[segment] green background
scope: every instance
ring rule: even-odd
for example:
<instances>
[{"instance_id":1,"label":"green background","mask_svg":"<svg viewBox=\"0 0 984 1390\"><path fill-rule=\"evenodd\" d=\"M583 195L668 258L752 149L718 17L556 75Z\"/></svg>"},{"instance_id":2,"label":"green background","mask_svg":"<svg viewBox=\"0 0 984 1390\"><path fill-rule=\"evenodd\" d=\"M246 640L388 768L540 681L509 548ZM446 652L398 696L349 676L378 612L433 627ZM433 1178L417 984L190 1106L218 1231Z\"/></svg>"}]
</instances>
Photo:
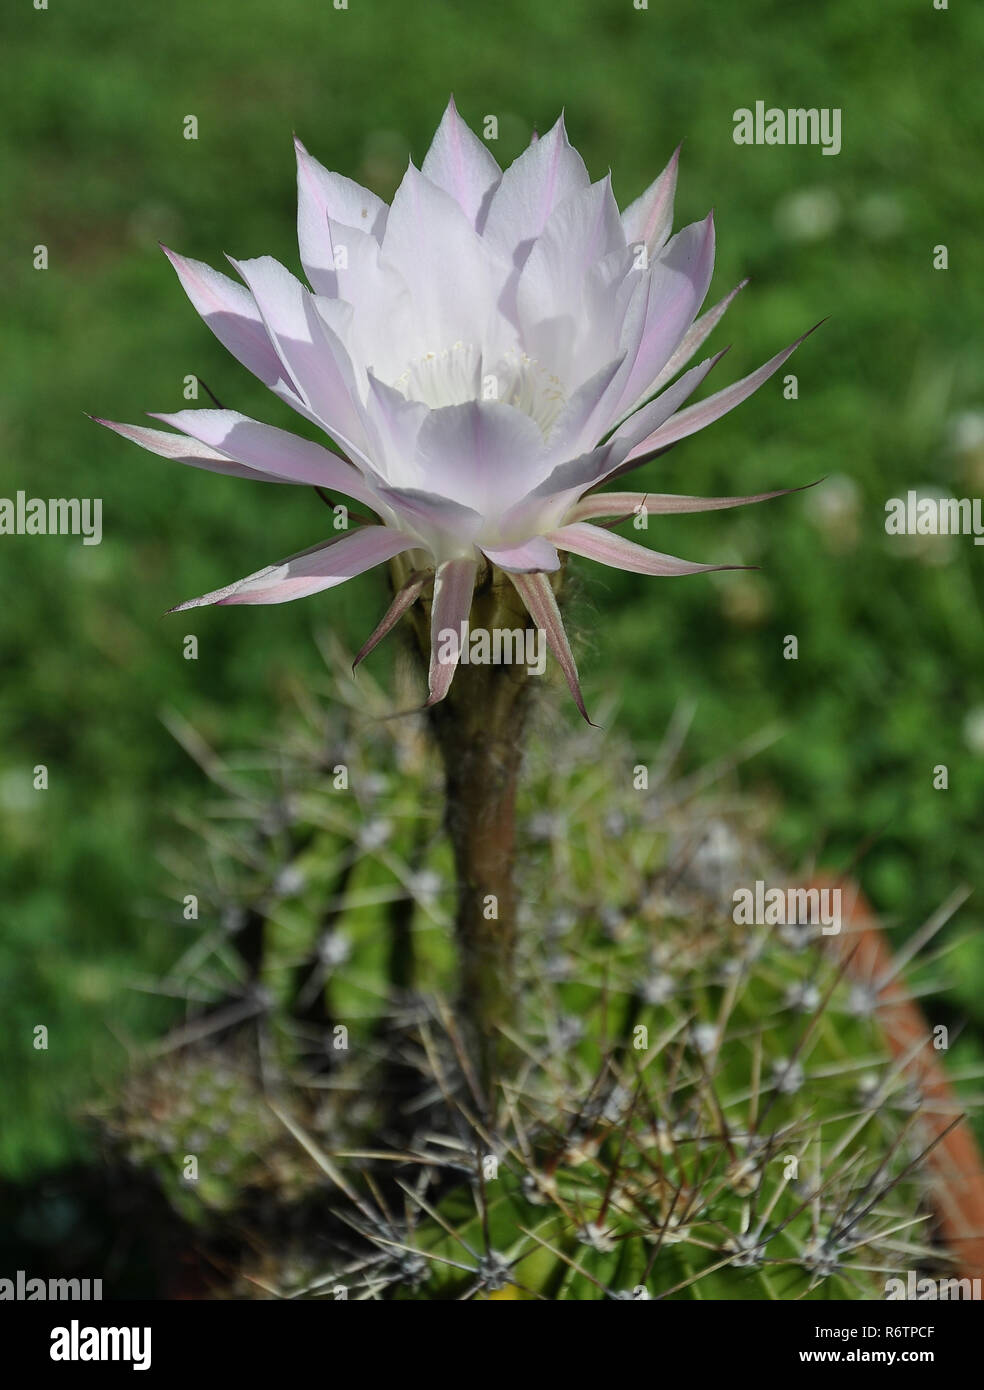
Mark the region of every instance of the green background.
<instances>
[{"instance_id":1,"label":"green background","mask_svg":"<svg viewBox=\"0 0 984 1390\"><path fill-rule=\"evenodd\" d=\"M611 169L620 203L636 197L683 139L676 226L716 209L719 253L710 302L752 277L710 345L734 344L715 386L744 375L822 317L828 320L793 357L799 399L784 400L780 377L730 416L637 474L639 485L668 491L740 493L829 479L814 491L749 511L652 522L647 543L691 559L759 564L759 572L660 581L574 564L584 584L573 618L588 697L619 693L615 730L649 749L680 704L696 706L683 762L694 769L777 724L784 734L741 771L743 783L773 804L772 835L787 862L852 866L885 919L911 931L961 882L979 890L962 911L950 999L933 1016L984 1019L984 955L979 948L984 730L980 551L968 537L910 543L884 535L884 501L916 487L969 498L984 492L984 308L980 267L983 8L958 0L941 13L927 0L797 6L765 0L632 6L631 0L497 0L489 5L353 0L345 11L303 0L170 0L165 4L15 0L3 15L3 390L0 405L0 493L103 498L104 541L0 536L3 764L0 773L0 982L4 1044L0 1171L26 1179L79 1153L85 1138L74 1109L162 1018L161 1006L131 986L172 956L159 869L175 809L206 794L200 775L160 723L161 711L176 708L218 747L263 737L290 682L322 669L311 634L329 630L357 645L383 607L381 574L296 605L161 616L174 602L218 586L323 538L327 514L313 494L181 470L99 430L82 412L128 421L184 407L183 378L199 373L225 405L287 428L305 428L219 346L186 301L156 242L212 263L270 253L296 269L293 130L323 163L391 196L410 154L419 164L451 91L473 128L496 114L503 164L565 107L569 131L595 178ZM732 113L761 99L768 105L841 108L843 148L735 146ZM182 659L184 634L198 635L198 662ZM50 1028L48 1052L31 1048L37 1023ZM47 764L50 789L33 791L32 769ZM798 637L798 661L782 659L785 635ZM949 768L949 790L932 788L937 764ZM36 245L48 246L49 269L32 268ZM198 117L198 141L182 138L186 115ZM936 245L948 246L949 269L933 269Z\"/></svg>"}]
</instances>

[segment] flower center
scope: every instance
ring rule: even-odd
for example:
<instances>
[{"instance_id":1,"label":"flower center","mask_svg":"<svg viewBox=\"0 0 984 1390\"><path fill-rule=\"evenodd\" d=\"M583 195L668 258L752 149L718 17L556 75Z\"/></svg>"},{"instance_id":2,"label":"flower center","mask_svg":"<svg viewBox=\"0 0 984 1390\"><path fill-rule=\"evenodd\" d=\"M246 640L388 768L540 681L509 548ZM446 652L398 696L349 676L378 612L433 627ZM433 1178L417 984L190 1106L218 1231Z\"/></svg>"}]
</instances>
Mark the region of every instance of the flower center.
<instances>
[{"instance_id":1,"label":"flower center","mask_svg":"<svg viewBox=\"0 0 984 1390\"><path fill-rule=\"evenodd\" d=\"M420 402L434 409L476 400L498 401L515 408L530 416L547 437L567 399L564 383L535 360L519 350L509 349L491 368L484 362L481 350L477 345L457 342L451 348L438 352L430 352L410 363L393 384L408 400Z\"/></svg>"},{"instance_id":2,"label":"flower center","mask_svg":"<svg viewBox=\"0 0 984 1390\"><path fill-rule=\"evenodd\" d=\"M566 389L560 379L545 368L536 360L520 352L512 350L499 359L491 379L497 383L498 399L526 413L537 423L545 437L549 434L567 399Z\"/></svg>"}]
</instances>

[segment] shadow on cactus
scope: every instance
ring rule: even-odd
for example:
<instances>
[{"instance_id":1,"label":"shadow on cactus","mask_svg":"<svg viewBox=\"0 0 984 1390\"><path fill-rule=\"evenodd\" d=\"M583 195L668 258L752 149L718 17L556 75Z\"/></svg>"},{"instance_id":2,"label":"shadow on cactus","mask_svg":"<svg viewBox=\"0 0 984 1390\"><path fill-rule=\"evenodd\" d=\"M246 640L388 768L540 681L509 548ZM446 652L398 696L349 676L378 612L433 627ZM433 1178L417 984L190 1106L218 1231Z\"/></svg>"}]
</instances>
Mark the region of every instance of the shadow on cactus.
<instances>
[{"instance_id":1,"label":"shadow on cactus","mask_svg":"<svg viewBox=\"0 0 984 1390\"><path fill-rule=\"evenodd\" d=\"M736 926L732 916L732 884L777 875L756 846L756 808L735 797L729 766L683 781L672 772L681 732L672 730L645 765L612 744L604 764L593 757L590 731L562 733L542 709L519 802L521 898L515 1010L502 1031L509 1058L491 1106L454 1011L453 864L442 826L440 780L422 719L388 719L392 706L365 675L357 686L335 652L332 701L304 690L274 745L247 758L221 758L174 716L170 726L211 778L219 797L190 829L188 852L168 861L178 904L175 964L158 988L187 1000L187 1015L99 1116L110 1149L155 1176L176 1210L196 1229L214 1296L431 1299L880 1298L893 1272L947 1269L926 1199L926 1132L907 1070L887 1052L874 1009L861 1006L843 965L809 929Z\"/></svg>"}]
</instances>

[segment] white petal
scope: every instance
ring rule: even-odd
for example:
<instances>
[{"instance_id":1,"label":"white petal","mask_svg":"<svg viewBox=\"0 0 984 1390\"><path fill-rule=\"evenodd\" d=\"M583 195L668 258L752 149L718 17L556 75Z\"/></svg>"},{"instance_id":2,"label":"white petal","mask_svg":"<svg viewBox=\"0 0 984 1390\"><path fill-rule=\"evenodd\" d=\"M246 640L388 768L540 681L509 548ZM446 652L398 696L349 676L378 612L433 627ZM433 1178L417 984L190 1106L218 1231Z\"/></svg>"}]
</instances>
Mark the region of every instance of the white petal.
<instances>
[{"instance_id":1,"label":"white petal","mask_svg":"<svg viewBox=\"0 0 984 1390\"><path fill-rule=\"evenodd\" d=\"M252 292L278 354L307 403L324 427L347 451L364 457L367 440L351 366L342 345L331 332L318 312L312 295L288 270L270 256L231 262L243 277Z\"/></svg>"},{"instance_id":2,"label":"white petal","mask_svg":"<svg viewBox=\"0 0 984 1390\"><path fill-rule=\"evenodd\" d=\"M241 285L202 262L181 256L162 247L176 272L182 286L195 308L218 339L231 353L271 389L285 389L297 397L296 389L287 376L282 361L270 340L261 315L250 292Z\"/></svg>"},{"instance_id":3,"label":"white petal","mask_svg":"<svg viewBox=\"0 0 984 1390\"><path fill-rule=\"evenodd\" d=\"M453 197L474 227L484 213L489 199L501 176L499 165L486 146L459 116L452 97L421 167L421 173L437 186Z\"/></svg>"},{"instance_id":4,"label":"white petal","mask_svg":"<svg viewBox=\"0 0 984 1390\"><path fill-rule=\"evenodd\" d=\"M355 228L347 227L331 218L326 218L325 265L316 271L305 261L305 269L309 280L318 295L343 300L354 306L362 306L372 293L378 293L380 247L374 236Z\"/></svg>"},{"instance_id":5,"label":"white petal","mask_svg":"<svg viewBox=\"0 0 984 1390\"><path fill-rule=\"evenodd\" d=\"M402 527L418 534L426 547L436 555L454 553L460 555L463 550L468 550L483 524L483 518L480 513L456 501L424 489L398 488L380 484L378 491L380 498L392 508Z\"/></svg>"},{"instance_id":6,"label":"white petal","mask_svg":"<svg viewBox=\"0 0 984 1390\"><path fill-rule=\"evenodd\" d=\"M523 573L556 571L560 566L560 560L555 546L544 536L535 536L518 545L502 548L481 547L482 551L493 564L508 572Z\"/></svg>"},{"instance_id":7,"label":"white petal","mask_svg":"<svg viewBox=\"0 0 984 1390\"><path fill-rule=\"evenodd\" d=\"M356 468L321 445L229 410L199 409L157 414L153 417L256 471L281 481L286 481L339 490L372 506L376 506L375 497Z\"/></svg>"},{"instance_id":8,"label":"white petal","mask_svg":"<svg viewBox=\"0 0 984 1390\"><path fill-rule=\"evenodd\" d=\"M599 342L596 322L586 312L584 284L590 270L614 253L625 254L617 206L608 177L566 199L555 208L520 273L516 291L517 320L526 351L566 379L583 380L584 366L576 365L576 355L584 338L593 348L596 359L612 344Z\"/></svg>"},{"instance_id":9,"label":"white petal","mask_svg":"<svg viewBox=\"0 0 984 1390\"><path fill-rule=\"evenodd\" d=\"M627 245L645 245L650 255L654 254L666 243L671 229L680 150L679 145L667 165L650 187L626 209L621 219Z\"/></svg>"},{"instance_id":10,"label":"white petal","mask_svg":"<svg viewBox=\"0 0 984 1390\"><path fill-rule=\"evenodd\" d=\"M332 296L322 293L315 295L314 302L321 317L338 339L348 356L359 397L364 400L368 389L367 368L389 380L398 377L417 347L412 301L405 285L395 269L380 259L380 251L374 240L351 229L340 229L337 248L345 251L344 262L334 274Z\"/></svg>"},{"instance_id":11,"label":"white petal","mask_svg":"<svg viewBox=\"0 0 984 1390\"><path fill-rule=\"evenodd\" d=\"M661 449L709 425L744 401L772 376L806 337L815 330L815 326L755 371L739 381L671 417L659 428L636 444L626 459L630 462L639 459L657 449Z\"/></svg>"},{"instance_id":12,"label":"white petal","mask_svg":"<svg viewBox=\"0 0 984 1390\"><path fill-rule=\"evenodd\" d=\"M495 287L494 260L455 200L410 164L394 198L382 247L383 259L396 269L411 294L414 310L414 344L408 344L407 358L452 347L457 342L482 342L495 313Z\"/></svg>"},{"instance_id":13,"label":"white petal","mask_svg":"<svg viewBox=\"0 0 984 1390\"><path fill-rule=\"evenodd\" d=\"M617 378L625 359L617 358L606 364L574 392L559 415L549 436L548 446L551 459L558 463L577 457L597 443L610 430L612 423L611 393L618 388Z\"/></svg>"},{"instance_id":14,"label":"white petal","mask_svg":"<svg viewBox=\"0 0 984 1390\"><path fill-rule=\"evenodd\" d=\"M703 222L692 224L673 237L640 286L627 317L627 335L638 333L636 342L626 341L625 346L629 353L619 408L621 415L632 410L651 395L658 375L692 324L706 295L713 269L714 253L714 218L710 215ZM634 319L636 330L628 327Z\"/></svg>"},{"instance_id":15,"label":"white petal","mask_svg":"<svg viewBox=\"0 0 984 1390\"><path fill-rule=\"evenodd\" d=\"M699 317L685 335L653 383L653 390L658 390L687 364L720 321L736 296L748 283L747 279L741 282L725 297Z\"/></svg>"},{"instance_id":16,"label":"white petal","mask_svg":"<svg viewBox=\"0 0 984 1390\"><path fill-rule=\"evenodd\" d=\"M590 180L582 159L569 143L562 115L548 133L534 142L504 171L500 185L492 197L483 231L484 239L514 264L518 255L524 259L530 242L541 234L554 207L576 192L589 186Z\"/></svg>"},{"instance_id":17,"label":"white petal","mask_svg":"<svg viewBox=\"0 0 984 1390\"><path fill-rule=\"evenodd\" d=\"M693 368L659 396L628 419L605 444L558 466L533 490L530 501L539 499L544 528L548 518L554 518L556 524L578 495L621 471L639 439L656 429L656 422L664 422L698 386L724 353L722 352Z\"/></svg>"},{"instance_id":18,"label":"white petal","mask_svg":"<svg viewBox=\"0 0 984 1390\"><path fill-rule=\"evenodd\" d=\"M193 440L184 435L92 417L98 423L154 454L186 465L222 474L260 481L287 483L300 481L263 472L232 460L225 454Z\"/></svg>"},{"instance_id":19,"label":"white petal","mask_svg":"<svg viewBox=\"0 0 984 1390\"><path fill-rule=\"evenodd\" d=\"M476 401L431 411L423 421L416 443L416 463L429 488L480 512L486 518L494 519L521 497L540 476L540 461L544 453L543 437L534 421L522 412L501 403Z\"/></svg>"},{"instance_id":20,"label":"white petal","mask_svg":"<svg viewBox=\"0 0 984 1390\"><path fill-rule=\"evenodd\" d=\"M619 454L622 458L631 457L630 450L634 450L639 440L653 435L698 387L729 349L725 348L708 358L686 372L651 401L626 419L612 437L613 455Z\"/></svg>"},{"instance_id":21,"label":"white petal","mask_svg":"<svg viewBox=\"0 0 984 1390\"><path fill-rule=\"evenodd\" d=\"M358 228L380 240L384 232L387 214L386 204L377 196L350 179L328 170L309 154L301 142L295 137L298 191L298 236L302 261L307 253L317 257L319 239L327 216L346 226Z\"/></svg>"},{"instance_id":22,"label":"white petal","mask_svg":"<svg viewBox=\"0 0 984 1390\"><path fill-rule=\"evenodd\" d=\"M426 487L429 481L415 462L415 449L417 436L428 413L428 407L420 402L407 400L399 390L379 380L373 373L368 372L367 422L371 438L373 462L376 470L389 485L404 487Z\"/></svg>"},{"instance_id":23,"label":"white petal","mask_svg":"<svg viewBox=\"0 0 984 1390\"><path fill-rule=\"evenodd\" d=\"M393 530L379 526L365 526L261 570L234 583L195 599L184 602L171 611L178 611L207 605L278 604L334 587L416 545L416 541Z\"/></svg>"}]
</instances>

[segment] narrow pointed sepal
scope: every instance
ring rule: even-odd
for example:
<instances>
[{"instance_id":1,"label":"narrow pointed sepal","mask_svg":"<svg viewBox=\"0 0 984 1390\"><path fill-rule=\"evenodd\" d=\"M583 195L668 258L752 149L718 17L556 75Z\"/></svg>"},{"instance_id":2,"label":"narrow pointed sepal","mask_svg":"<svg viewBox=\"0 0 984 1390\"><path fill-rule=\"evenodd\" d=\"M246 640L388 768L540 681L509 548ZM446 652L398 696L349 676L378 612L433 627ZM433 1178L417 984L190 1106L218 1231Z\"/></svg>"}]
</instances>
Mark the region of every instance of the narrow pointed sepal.
<instances>
[{"instance_id":1,"label":"narrow pointed sepal","mask_svg":"<svg viewBox=\"0 0 984 1390\"><path fill-rule=\"evenodd\" d=\"M821 325L816 324L787 347L754 372L703 400L672 415L651 434L636 445L628 455L625 462L614 476L640 464L650 455L706 427L736 407L758 390L785 362L802 342Z\"/></svg>"},{"instance_id":2,"label":"narrow pointed sepal","mask_svg":"<svg viewBox=\"0 0 984 1390\"><path fill-rule=\"evenodd\" d=\"M168 611L175 612L210 605L266 605L283 603L334 587L415 546L415 539L383 526L371 525L354 529L347 533L311 547L275 565L271 565L220 589L184 602Z\"/></svg>"},{"instance_id":3,"label":"narrow pointed sepal","mask_svg":"<svg viewBox=\"0 0 984 1390\"><path fill-rule=\"evenodd\" d=\"M596 493L584 497L573 506L567 518L567 524L608 517L624 520L639 514L657 515L686 514L740 507L774 499L812 488L821 480L817 480L809 484L751 495L726 497L703 497L684 495L636 492L622 492Z\"/></svg>"},{"instance_id":4,"label":"narrow pointed sepal","mask_svg":"<svg viewBox=\"0 0 984 1390\"><path fill-rule=\"evenodd\" d=\"M395 626L400 619L418 598L425 584L433 574L433 570L419 570L411 573L394 598L385 615L355 656L352 665L353 672Z\"/></svg>"},{"instance_id":5,"label":"narrow pointed sepal","mask_svg":"<svg viewBox=\"0 0 984 1390\"><path fill-rule=\"evenodd\" d=\"M748 278L742 281L725 297L699 317L690 328L653 383L653 390L658 391L676 375L692 358L721 320L735 298L748 283Z\"/></svg>"},{"instance_id":6,"label":"narrow pointed sepal","mask_svg":"<svg viewBox=\"0 0 984 1390\"><path fill-rule=\"evenodd\" d=\"M426 703L428 708L444 699L448 692L461 655L461 632L470 612L478 563L474 559L460 558L444 562L438 567L435 578L431 620L431 650L428 679L429 697Z\"/></svg>"},{"instance_id":7,"label":"narrow pointed sepal","mask_svg":"<svg viewBox=\"0 0 984 1390\"><path fill-rule=\"evenodd\" d=\"M560 665L576 705L584 720L593 727L597 727L587 713L580 687L577 669L551 582L544 573L510 573L509 577L518 592L535 623L544 631L548 645Z\"/></svg>"},{"instance_id":8,"label":"narrow pointed sepal","mask_svg":"<svg viewBox=\"0 0 984 1390\"><path fill-rule=\"evenodd\" d=\"M723 570L755 568L747 566L707 564L691 562L648 549L608 530L582 522L576 522L550 534L549 539L559 548L620 570L660 577L669 577Z\"/></svg>"}]
</instances>

